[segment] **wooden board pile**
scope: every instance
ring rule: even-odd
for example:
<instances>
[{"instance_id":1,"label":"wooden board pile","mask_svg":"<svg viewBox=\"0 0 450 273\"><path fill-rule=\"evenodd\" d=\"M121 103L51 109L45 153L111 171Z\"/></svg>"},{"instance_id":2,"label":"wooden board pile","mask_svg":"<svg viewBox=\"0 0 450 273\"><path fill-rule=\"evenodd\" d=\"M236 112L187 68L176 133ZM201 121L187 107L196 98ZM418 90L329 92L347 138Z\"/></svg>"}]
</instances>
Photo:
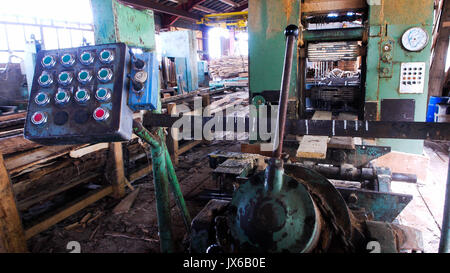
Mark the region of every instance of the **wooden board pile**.
<instances>
[{"instance_id":1,"label":"wooden board pile","mask_svg":"<svg viewBox=\"0 0 450 273\"><path fill-rule=\"evenodd\" d=\"M79 145L45 146L23 139L23 126L26 112L16 114L0 116L0 151L3 155L5 164L10 177L18 208L21 213L24 226L30 225L43 215L68 203L71 196L77 197L77 193L87 192L91 189L96 189L100 186L109 185L106 168L110 150L108 143ZM127 180L132 182L147 175L151 170L151 159L148 145L140 143L135 135L129 142L122 143L123 159ZM72 194L66 194L69 190Z\"/></svg>"},{"instance_id":2,"label":"wooden board pile","mask_svg":"<svg viewBox=\"0 0 450 273\"><path fill-rule=\"evenodd\" d=\"M214 59L210 61L209 66L209 71L213 79L218 79L216 78L225 79L239 77L243 73L248 73L248 58L245 56L225 56L218 59Z\"/></svg>"}]
</instances>

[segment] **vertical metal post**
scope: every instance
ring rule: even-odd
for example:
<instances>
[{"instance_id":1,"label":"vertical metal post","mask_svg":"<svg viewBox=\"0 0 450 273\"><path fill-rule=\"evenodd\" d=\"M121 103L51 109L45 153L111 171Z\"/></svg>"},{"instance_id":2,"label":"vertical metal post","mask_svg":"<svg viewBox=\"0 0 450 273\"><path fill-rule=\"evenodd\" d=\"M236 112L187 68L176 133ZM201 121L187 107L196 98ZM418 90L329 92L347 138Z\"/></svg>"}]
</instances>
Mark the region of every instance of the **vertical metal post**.
<instances>
[{"instance_id":1,"label":"vertical metal post","mask_svg":"<svg viewBox=\"0 0 450 273\"><path fill-rule=\"evenodd\" d=\"M439 249L439 253L449 253L450 251L450 149L449 152L449 164L447 180L446 186L446 190L445 201L444 206L443 221L441 229L441 235Z\"/></svg>"}]
</instances>

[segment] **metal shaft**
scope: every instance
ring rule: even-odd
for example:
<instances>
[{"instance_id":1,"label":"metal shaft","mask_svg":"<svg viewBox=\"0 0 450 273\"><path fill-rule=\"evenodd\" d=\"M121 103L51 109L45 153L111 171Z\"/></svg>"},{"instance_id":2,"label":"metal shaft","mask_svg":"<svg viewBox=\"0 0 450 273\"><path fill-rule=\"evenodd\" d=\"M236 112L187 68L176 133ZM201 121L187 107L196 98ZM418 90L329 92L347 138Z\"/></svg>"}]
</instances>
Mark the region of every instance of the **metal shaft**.
<instances>
[{"instance_id":1,"label":"metal shaft","mask_svg":"<svg viewBox=\"0 0 450 273\"><path fill-rule=\"evenodd\" d=\"M290 82L292 71L292 67L294 50L296 45L296 39L298 36L298 27L294 25L290 25L285 29L286 41L286 48L285 53L284 68L282 78L280 100L279 98L278 115L277 122L275 130L276 135L275 136L273 157L277 158L281 158L282 153L283 143L287 113L288 102L290 86Z\"/></svg>"}]
</instances>

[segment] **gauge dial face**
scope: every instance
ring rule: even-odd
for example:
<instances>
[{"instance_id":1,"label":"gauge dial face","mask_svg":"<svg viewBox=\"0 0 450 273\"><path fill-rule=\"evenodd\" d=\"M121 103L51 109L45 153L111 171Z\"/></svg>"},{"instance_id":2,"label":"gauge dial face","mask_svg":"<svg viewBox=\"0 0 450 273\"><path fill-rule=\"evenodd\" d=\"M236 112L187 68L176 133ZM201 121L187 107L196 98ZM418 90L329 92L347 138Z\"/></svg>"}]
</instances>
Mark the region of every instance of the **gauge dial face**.
<instances>
[{"instance_id":1,"label":"gauge dial face","mask_svg":"<svg viewBox=\"0 0 450 273\"><path fill-rule=\"evenodd\" d=\"M402 43L405 49L409 51L419 51L423 49L427 46L429 38L429 37L426 31L421 28L417 27L416 27L408 29L403 35L402 38Z\"/></svg>"}]
</instances>

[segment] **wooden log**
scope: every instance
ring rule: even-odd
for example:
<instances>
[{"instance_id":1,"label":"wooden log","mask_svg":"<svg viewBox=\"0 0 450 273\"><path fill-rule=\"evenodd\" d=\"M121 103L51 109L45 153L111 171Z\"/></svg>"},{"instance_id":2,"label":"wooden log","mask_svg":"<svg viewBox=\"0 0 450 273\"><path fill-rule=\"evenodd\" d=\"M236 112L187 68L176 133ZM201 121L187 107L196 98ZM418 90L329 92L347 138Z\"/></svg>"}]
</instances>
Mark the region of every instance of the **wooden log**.
<instances>
[{"instance_id":1,"label":"wooden log","mask_svg":"<svg viewBox=\"0 0 450 273\"><path fill-rule=\"evenodd\" d=\"M10 179L3 160L3 157L0 153L0 253L10 252L9 253L27 252L27 249L25 237L21 221L17 208Z\"/></svg>"},{"instance_id":2,"label":"wooden log","mask_svg":"<svg viewBox=\"0 0 450 273\"><path fill-rule=\"evenodd\" d=\"M39 223L25 230L25 238L28 239L45 230L68 217L73 214L81 210L95 202L113 193L113 189L112 186L108 186L99 190L92 194L85 197L80 201L72 205L70 205L61 211L53 215Z\"/></svg>"}]
</instances>

